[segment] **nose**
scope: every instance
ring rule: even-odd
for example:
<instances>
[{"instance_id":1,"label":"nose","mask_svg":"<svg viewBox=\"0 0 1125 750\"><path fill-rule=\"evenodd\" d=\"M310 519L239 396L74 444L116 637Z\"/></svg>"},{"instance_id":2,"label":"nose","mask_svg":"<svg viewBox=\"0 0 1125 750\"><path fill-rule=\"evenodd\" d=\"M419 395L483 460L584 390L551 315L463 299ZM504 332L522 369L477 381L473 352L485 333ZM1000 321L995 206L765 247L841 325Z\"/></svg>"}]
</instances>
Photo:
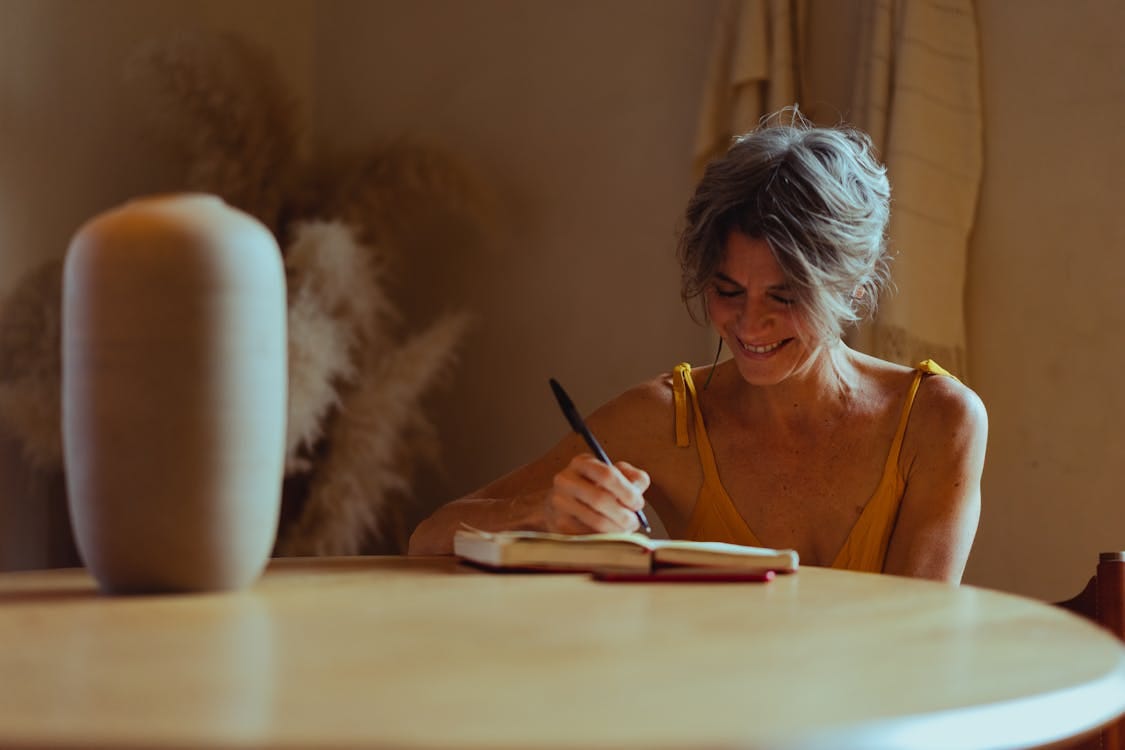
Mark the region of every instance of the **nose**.
<instances>
[{"instance_id":1,"label":"nose","mask_svg":"<svg viewBox=\"0 0 1125 750\"><path fill-rule=\"evenodd\" d=\"M755 337L766 333L773 327L775 320L773 313L768 307L764 300L752 299L748 296L737 316L736 322L739 335L744 341L752 341Z\"/></svg>"}]
</instances>

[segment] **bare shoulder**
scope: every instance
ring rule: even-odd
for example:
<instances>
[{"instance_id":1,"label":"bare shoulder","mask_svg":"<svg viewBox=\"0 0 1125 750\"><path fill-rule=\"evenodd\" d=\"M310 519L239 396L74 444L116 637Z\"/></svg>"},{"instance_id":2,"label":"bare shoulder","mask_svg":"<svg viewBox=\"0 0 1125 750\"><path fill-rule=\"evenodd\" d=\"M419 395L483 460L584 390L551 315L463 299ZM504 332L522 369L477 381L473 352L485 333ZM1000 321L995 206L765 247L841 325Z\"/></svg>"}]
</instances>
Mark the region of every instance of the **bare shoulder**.
<instances>
[{"instance_id":1,"label":"bare shoulder","mask_svg":"<svg viewBox=\"0 0 1125 750\"><path fill-rule=\"evenodd\" d=\"M943 375L926 375L922 380L916 396L912 421L916 418L918 422L927 427L944 432L968 429L974 432L987 429L987 413L983 402L975 392L954 377Z\"/></svg>"},{"instance_id":2,"label":"bare shoulder","mask_svg":"<svg viewBox=\"0 0 1125 750\"><path fill-rule=\"evenodd\" d=\"M625 445L644 445L653 440L665 441L674 429L673 417L674 401L672 389L672 375L669 371L635 385L615 397L591 414L588 421L592 429L607 442L613 442Z\"/></svg>"},{"instance_id":3,"label":"bare shoulder","mask_svg":"<svg viewBox=\"0 0 1125 750\"><path fill-rule=\"evenodd\" d=\"M934 374L924 376L917 392L904 439L903 458L916 469L928 466L940 473L946 471L956 472L964 470L978 478L982 469L987 442L988 424L987 411L981 398L972 390L954 377Z\"/></svg>"},{"instance_id":4,"label":"bare shoulder","mask_svg":"<svg viewBox=\"0 0 1125 750\"><path fill-rule=\"evenodd\" d=\"M937 430L960 426L975 429L985 429L987 425L987 414L983 403L977 394L954 376L927 371L919 385L911 411L910 426L915 432ZM900 403L904 392L914 380L919 368L905 366L865 355L860 355L861 367L880 392L892 402Z\"/></svg>"},{"instance_id":5,"label":"bare shoulder","mask_svg":"<svg viewBox=\"0 0 1125 750\"><path fill-rule=\"evenodd\" d=\"M637 384L624 391L609 404L615 404L620 408L634 408L647 409L670 405L673 401L672 388L672 372L665 372Z\"/></svg>"}]
</instances>

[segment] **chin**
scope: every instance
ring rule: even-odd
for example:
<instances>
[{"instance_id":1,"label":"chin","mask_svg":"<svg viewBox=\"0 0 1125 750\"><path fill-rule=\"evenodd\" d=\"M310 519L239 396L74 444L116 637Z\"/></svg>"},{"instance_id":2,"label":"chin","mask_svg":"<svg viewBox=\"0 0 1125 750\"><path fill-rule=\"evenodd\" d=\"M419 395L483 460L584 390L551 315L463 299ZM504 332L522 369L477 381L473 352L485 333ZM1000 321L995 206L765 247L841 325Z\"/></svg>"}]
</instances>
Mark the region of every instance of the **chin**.
<instances>
[{"instance_id":1,"label":"chin","mask_svg":"<svg viewBox=\"0 0 1125 750\"><path fill-rule=\"evenodd\" d=\"M775 385L786 380L799 370L807 354L797 338L790 338L780 347L764 355L750 353L743 349L730 347L733 351L732 357L743 380L751 385L762 387Z\"/></svg>"}]
</instances>

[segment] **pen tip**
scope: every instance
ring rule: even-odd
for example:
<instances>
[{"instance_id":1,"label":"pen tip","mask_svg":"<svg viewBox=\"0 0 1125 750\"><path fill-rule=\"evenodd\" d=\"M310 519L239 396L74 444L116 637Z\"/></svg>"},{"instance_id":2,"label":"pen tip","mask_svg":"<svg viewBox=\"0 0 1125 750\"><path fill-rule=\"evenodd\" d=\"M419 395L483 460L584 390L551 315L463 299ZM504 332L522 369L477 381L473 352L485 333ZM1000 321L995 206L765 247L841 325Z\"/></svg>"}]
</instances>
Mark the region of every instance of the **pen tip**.
<instances>
[{"instance_id":1,"label":"pen tip","mask_svg":"<svg viewBox=\"0 0 1125 750\"><path fill-rule=\"evenodd\" d=\"M557 400L563 403L570 400L569 399L561 385L556 379L550 377L549 382L550 386Z\"/></svg>"}]
</instances>

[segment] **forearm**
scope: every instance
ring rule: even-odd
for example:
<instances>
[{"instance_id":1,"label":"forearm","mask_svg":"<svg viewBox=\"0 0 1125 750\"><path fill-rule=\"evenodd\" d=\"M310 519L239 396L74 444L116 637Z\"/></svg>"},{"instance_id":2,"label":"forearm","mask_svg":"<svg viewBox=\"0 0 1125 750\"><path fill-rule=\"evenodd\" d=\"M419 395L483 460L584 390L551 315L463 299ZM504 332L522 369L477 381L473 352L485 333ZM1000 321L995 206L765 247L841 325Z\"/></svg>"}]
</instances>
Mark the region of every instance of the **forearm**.
<instances>
[{"instance_id":1,"label":"forearm","mask_svg":"<svg viewBox=\"0 0 1125 750\"><path fill-rule=\"evenodd\" d=\"M946 512L936 517L918 518L916 514L900 514L899 522L891 539L884 568L885 573L956 583L960 583L976 533L980 511L980 492L971 492L946 506ZM931 503L931 508L939 504Z\"/></svg>"},{"instance_id":2,"label":"forearm","mask_svg":"<svg viewBox=\"0 0 1125 750\"><path fill-rule=\"evenodd\" d=\"M955 584L959 584L962 578L968 555L942 542L937 542L933 546L917 548L903 558L888 556L883 572L888 574L920 578Z\"/></svg>"},{"instance_id":3,"label":"forearm","mask_svg":"<svg viewBox=\"0 0 1125 750\"><path fill-rule=\"evenodd\" d=\"M447 555L453 553L453 536L457 529L466 524L485 531L496 531L513 529L544 530L546 521L543 508L544 492L538 492L511 498L494 499L474 497L461 498L440 507L416 528L409 540L408 555Z\"/></svg>"}]
</instances>

